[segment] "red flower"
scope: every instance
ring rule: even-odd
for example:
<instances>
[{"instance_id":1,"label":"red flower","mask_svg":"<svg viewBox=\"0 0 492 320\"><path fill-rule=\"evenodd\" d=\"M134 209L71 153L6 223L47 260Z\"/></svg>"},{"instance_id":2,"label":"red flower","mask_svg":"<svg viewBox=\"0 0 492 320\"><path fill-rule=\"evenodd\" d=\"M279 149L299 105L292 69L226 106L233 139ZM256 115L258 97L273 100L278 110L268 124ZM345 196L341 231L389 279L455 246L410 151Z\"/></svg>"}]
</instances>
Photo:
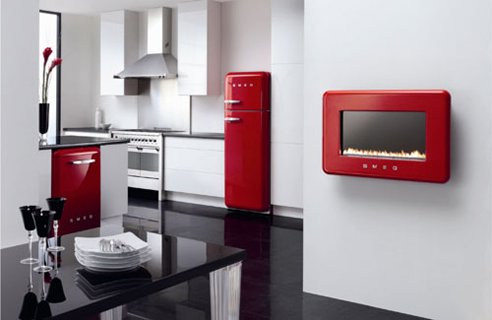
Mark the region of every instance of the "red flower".
<instances>
[{"instance_id":1,"label":"red flower","mask_svg":"<svg viewBox=\"0 0 492 320\"><path fill-rule=\"evenodd\" d=\"M54 59L53 59L50 67L48 73L51 73L52 69L61 64L62 62L62 58L56 58Z\"/></svg>"},{"instance_id":2,"label":"red flower","mask_svg":"<svg viewBox=\"0 0 492 320\"><path fill-rule=\"evenodd\" d=\"M46 47L43 52L44 61L44 65L46 65L48 59L52 52L52 49L50 47Z\"/></svg>"},{"instance_id":3,"label":"red flower","mask_svg":"<svg viewBox=\"0 0 492 320\"><path fill-rule=\"evenodd\" d=\"M50 81L50 77L51 73L55 67L60 65L62 63L62 59L60 58L54 58L52 61L47 71L46 67L48 59L52 52L52 50L50 47L46 47L42 53L44 60L42 76L41 97L41 102L43 103L47 103L48 101L48 88Z\"/></svg>"}]
</instances>

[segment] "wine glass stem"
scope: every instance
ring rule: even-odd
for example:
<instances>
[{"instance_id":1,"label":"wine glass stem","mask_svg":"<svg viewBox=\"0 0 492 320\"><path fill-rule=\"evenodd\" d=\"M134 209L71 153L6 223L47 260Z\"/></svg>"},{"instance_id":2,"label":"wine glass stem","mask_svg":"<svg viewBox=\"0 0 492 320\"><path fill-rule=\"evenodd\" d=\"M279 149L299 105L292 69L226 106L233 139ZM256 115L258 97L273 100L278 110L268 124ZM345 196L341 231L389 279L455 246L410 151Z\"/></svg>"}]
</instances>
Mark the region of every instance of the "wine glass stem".
<instances>
[{"instance_id":1,"label":"wine glass stem","mask_svg":"<svg viewBox=\"0 0 492 320\"><path fill-rule=\"evenodd\" d=\"M28 240L29 254L29 258L32 259L32 243L33 238L32 231L28 231Z\"/></svg>"},{"instance_id":2,"label":"wine glass stem","mask_svg":"<svg viewBox=\"0 0 492 320\"><path fill-rule=\"evenodd\" d=\"M46 242L45 237L41 237L39 240L40 252L39 262L39 266L42 267L44 266L45 255L46 245L45 240Z\"/></svg>"},{"instance_id":3,"label":"wine glass stem","mask_svg":"<svg viewBox=\"0 0 492 320\"><path fill-rule=\"evenodd\" d=\"M55 246L58 246L58 220L54 220L53 226L54 230L55 244Z\"/></svg>"},{"instance_id":4,"label":"wine glass stem","mask_svg":"<svg viewBox=\"0 0 492 320\"><path fill-rule=\"evenodd\" d=\"M58 274L58 256L59 252L54 252L55 258L55 262L54 266L55 272L55 276L59 275ZM56 235L56 231L55 234L55 239L57 239Z\"/></svg>"},{"instance_id":5,"label":"wine glass stem","mask_svg":"<svg viewBox=\"0 0 492 320\"><path fill-rule=\"evenodd\" d=\"M32 270L32 268L29 268L29 281L28 286L29 292L31 292L33 288Z\"/></svg>"}]
</instances>

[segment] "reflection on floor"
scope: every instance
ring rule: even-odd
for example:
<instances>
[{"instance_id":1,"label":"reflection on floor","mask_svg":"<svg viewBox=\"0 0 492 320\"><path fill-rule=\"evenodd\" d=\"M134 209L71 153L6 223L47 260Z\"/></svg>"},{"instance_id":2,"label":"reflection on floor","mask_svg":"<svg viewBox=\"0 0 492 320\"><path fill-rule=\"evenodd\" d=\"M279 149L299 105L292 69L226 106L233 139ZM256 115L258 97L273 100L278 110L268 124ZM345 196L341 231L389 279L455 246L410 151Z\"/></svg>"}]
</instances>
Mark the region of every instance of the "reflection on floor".
<instances>
[{"instance_id":1,"label":"reflection on floor","mask_svg":"<svg viewBox=\"0 0 492 320\"><path fill-rule=\"evenodd\" d=\"M419 318L356 304L309 294L302 292L302 220L280 217L250 214L223 209L168 201L160 202L134 198L130 198L129 213L121 219L105 220L101 228L110 235L125 230L141 233L149 231L158 232L247 249L247 258L243 264L241 300L241 320L285 319L299 319L310 320L323 319L346 320L358 319L365 320L415 320ZM200 277L188 282L141 299L127 306L128 315L127 319L183 319L202 320L210 319L210 297L207 277Z\"/></svg>"}]
</instances>

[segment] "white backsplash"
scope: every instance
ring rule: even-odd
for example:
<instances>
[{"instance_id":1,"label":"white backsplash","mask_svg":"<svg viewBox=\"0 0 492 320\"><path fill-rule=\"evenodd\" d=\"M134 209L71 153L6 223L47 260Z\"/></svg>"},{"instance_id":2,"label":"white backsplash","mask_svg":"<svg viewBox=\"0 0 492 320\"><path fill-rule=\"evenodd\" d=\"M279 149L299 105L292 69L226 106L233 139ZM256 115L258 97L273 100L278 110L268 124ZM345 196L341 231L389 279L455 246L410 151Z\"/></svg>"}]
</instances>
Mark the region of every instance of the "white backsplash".
<instances>
[{"instance_id":1,"label":"white backsplash","mask_svg":"<svg viewBox=\"0 0 492 320\"><path fill-rule=\"evenodd\" d=\"M191 118L192 132L224 132L224 108L223 95L218 96L196 96L192 97L192 111Z\"/></svg>"},{"instance_id":2,"label":"white backsplash","mask_svg":"<svg viewBox=\"0 0 492 320\"><path fill-rule=\"evenodd\" d=\"M111 124L113 128L138 128L138 101L137 96L99 96L98 102L96 102L103 112L103 122ZM95 125L94 117L91 125Z\"/></svg>"},{"instance_id":3,"label":"white backsplash","mask_svg":"<svg viewBox=\"0 0 492 320\"><path fill-rule=\"evenodd\" d=\"M177 95L177 79L160 80L154 79L146 82L141 82L140 93L138 97L138 124L139 128L167 127L178 130L188 131L190 124L190 97Z\"/></svg>"}]
</instances>

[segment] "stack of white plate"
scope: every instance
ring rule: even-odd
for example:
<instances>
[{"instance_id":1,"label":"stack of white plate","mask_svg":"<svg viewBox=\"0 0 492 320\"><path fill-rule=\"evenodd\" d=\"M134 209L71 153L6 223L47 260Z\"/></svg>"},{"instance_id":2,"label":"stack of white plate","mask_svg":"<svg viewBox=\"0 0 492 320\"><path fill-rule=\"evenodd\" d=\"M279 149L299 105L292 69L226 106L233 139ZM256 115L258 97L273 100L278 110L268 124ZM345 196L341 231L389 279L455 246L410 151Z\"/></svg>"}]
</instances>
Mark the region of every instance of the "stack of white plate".
<instances>
[{"instance_id":1,"label":"stack of white plate","mask_svg":"<svg viewBox=\"0 0 492 320\"><path fill-rule=\"evenodd\" d=\"M75 256L78 262L88 270L98 272L120 272L132 270L151 259L150 248L148 244L130 232L104 237L75 237Z\"/></svg>"}]
</instances>

